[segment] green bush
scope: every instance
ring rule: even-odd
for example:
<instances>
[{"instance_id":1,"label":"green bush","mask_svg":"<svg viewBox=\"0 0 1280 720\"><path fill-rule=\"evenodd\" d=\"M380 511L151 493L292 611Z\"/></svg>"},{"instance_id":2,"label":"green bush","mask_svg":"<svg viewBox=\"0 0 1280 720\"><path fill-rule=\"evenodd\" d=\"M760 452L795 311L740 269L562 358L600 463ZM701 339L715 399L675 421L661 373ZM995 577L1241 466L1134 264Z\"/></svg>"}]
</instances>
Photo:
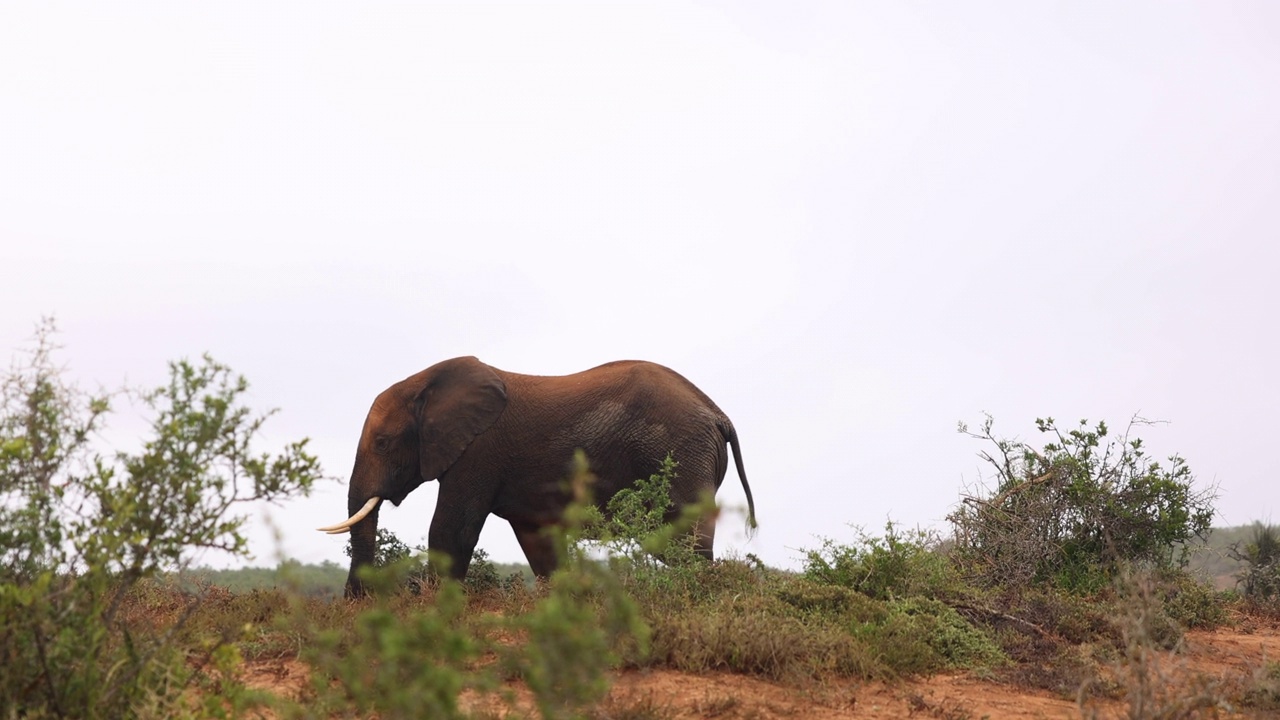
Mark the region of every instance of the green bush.
<instances>
[{"instance_id":1,"label":"green bush","mask_svg":"<svg viewBox=\"0 0 1280 720\"><path fill-rule=\"evenodd\" d=\"M1242 694L1242 704L1246 707L1261 711L1280 712L1280 662L1271 661L1267 663L1255 673L1250 686L1246 688Z\"/></svg>"},{"instance_id":2,"label":"green bush","mask_svg":"<svg viewBox=\"0 0 1280 720\"><path fill-rule=\"evenodd\" d=\"M691 672L722 670L765 677L774 680L792 680L838 675L868 678L885 677L891 674L878 659L874 650L858 640L845 628L831 618L810 613L799 613L777 598L762 594L726 595L698 604L695 610L666 613L648 618L653 630L653 648L651 662Z\"/></svg>"},{"instance_id":3,"label":"green bush","mask_svg":"<svg viewBox=\"0 0 1280 720\"><path fill-rule=\"evenodd\" d=\"M885 603L876 601L864 594L840 585L826 584L800 575L781 583L775 595L786 604L806 614L824 615L840 619L850 619L856 622L882 622L888 613Z\"/></svg>"},{"instance_id":4,"label":"green bush","mask_svg":"<svg viewBox=\"0 0 1280 720\"><path fill-rule=\"evenodd\" d=\"M306 492L321 474L316 459L305 451L306 440L288 445L279 455L258 454L251 448L269 414L257 415L240 403L248 382L206 356L201 363L172 362L168 384L138 396L152 414L149 436L138 450L100 453L92 446L110 409L111 394L87 395L68 383L54 357L53 324L48 320L38 328L34 349L0 380L0 638L0 715L37 717L222 716L251 701L251 695L230 681L201 708L183 693L203 676L231 677L239 655L229 643L238 636L230 629L191 648L175 644L188 615L178 615L172 625L135 633L119 616L124 603L146 578L185 566L196 549L214 549L245 556L244 518L232 512L252 500L279 500Z\"/></svg>"},{"instance_id":5,"label":"green bush","mask_svg":"<svg viewBox=\"0 0 1280 720\"><path fill-rule=\"evenodd\" d=\"M379 527L375 539L375 551L373 565L377 567L383 567L407 560L412 556L414 551L389 529ZM344 554L350 558L352 552L350 538L344 546Z\"/></svg>"},{"instance_id":6,"label":"green bush","mask_svg":"<svg viewBox=\"0 0 1280 720\"><path fill-rule=\"evenodd\" d=\"M1181 571L1164 573L1160 582L1162 606L1165 613L1184 628L1212 628L1220 626L1227 621L1227 603L1224 595L1214 590L1212 586Z\"/></svg>"},{"instance_id":7,"label":"green bush","mask_svg":"<svg viewBox=\"0 0 1280 720\"><path fill-rule=\"evenodd\" d=\"M378 593L372 606L361 609L350 631L315 629L303 647L302 658L312 667L312 701L302 704L279 703L278 707L290 717L307 718L374 714L382 718L465 718L457 700L464 688L488 688L492 682L485 673L468 670L482 648L461 620L467 603L459 583L443 582L430 603L406 609L393 606L394 594ZM389 577L377 578L393 585L398 582L396 573L390 568L372 571Z\"/></svg>"},{"instance_id":8,"label":"green bush","mask_svg":"<svg viewBox=\"0 0 1280 720\"><path fill-rule=\"evenodd\" d=\"M938 601L920 597L889 601L884 617L876 621L854 623L851 629L854 637L875 649L884 665L897 675L917 675L948 669L997 665L1005 662L1004 654L991 638L971 625L952 608Z\"/></svg>"},{"instance_id":9,"label":"green bush","mask_svg":"<svg viewBox=\"0 0 1280 720\"><path fill-rule=\"evenodd\" d=\"M611 567L632 593L686 593L699 591L695 578L703 564L696 552L694 530L700 522L714 522L716 507L714 497L706 497L699 502L684 507L673 523L667 520L673 502L670 498L671 483L677 478L678 463L669 453L657 472L616 493L607 505L605 514L594 512L594 508L586 508L581 541L575 552L586 552L592 545L602 547L609 556Z\"/></svg>"},{"instance_id":10,"label":"green bush","mask_svg":"<svg viewBox=\"0 0 1280 720\"><path fill-rule=\"evenodd\" d=\"M1261 523L1254 523L1250 540L1242 548L1238 542L1229 549L1229 554L1233 559L1244 563L1245 569L1237 575L1237 584L1244 596L1253 602L1263 604L1280 601L1280 530L1273 526Z\"/></svg>"},{"instance_id":11,"label":"green bush","mask_svg":"<svg viewBox=\"0 0 1280 720\"><path fill-rule=\"evenodd\" d=\"M508 578L504 578L499 572L494 563L490 560L486 551L478 548L474 553L464 584L469 593L483 593L501 590L507 583Z\"/></svg>"},{"instance_id":12,"label":"green bush","mask_svg":"<svg viewBox=\"0 0 1280 720\"><path fill-rule=\"evenodd\" d=\"M1193 475L1183 459L1174 454L1165 466L1147 456L1141 439L1131 436L1136 426L1151 424L1135 418L1122 438L1110 439L1106 422L1091 426L1083 420L1077 428L1063 433L1052 419L1036 420L1038 430L1051 438L1040 451L1021 441L996 438L992 433L993 420L988 415L979 432L972 433L961 423L960 431L993 444L996 452L980 454L997 471L995 491L966 496L948 519L954 527L955 555L968 576L986 585L1026 587L1045 582L1076 592L1092 592L1107 588L1123 564L1136 563L1164 569L1184 567L1187 557L1187 540L1207 534L1213 514L1214 490L1196 490Z\"/></svg>"},{"instance_id":13,"label":"green bush","mask_svg":"<svg viewBox=\"0 0 1280 720\"><path fill-rule=\"evenodd\" d=\"M807 550L804 565L804 576L817 582L851 588L871 597L883 600L905 597L951 595L960 591L960 580L949 558L941 551L939 538L923 530L901 531L891 522L887 522L884 537L870 536L860 531L857 543L846 545L824 538L821 550Z\"/></svg>"},{"instance_id":14,"label":"green bush","mask_svg":"<svg viewBox=\"0 0 1280 720\"><path fill-rule=\"evenodd\" d=\"M512 626L526 633L527 642L516 654L514 663L534 694L543 718L574 717L582 708L592 706L603 698L609 687L607 671L619 666L627 659L635 660L645 656L649 649L649 629L642 621L635 605L606 570L596 565L578 564L557 571L551 581L548 595L536 604L532 611L514 621Z\"/></svg>"},{"instance_id":15,"label":"green bush","mask_svg":"<svg viewBox=\"0 0 1280 720\"><path fill-rule=\"evenodd\" d=\"M1113 623L1113 609L1110 602L1100 597L1084 597L1051 587L1040 587L1008 594L998 603L1008 610L1007 614L1020 619L1032 626L1072 644L1082 644L1100 642L1118 646L1120 637Z\"/></svg>"}]
</instances>

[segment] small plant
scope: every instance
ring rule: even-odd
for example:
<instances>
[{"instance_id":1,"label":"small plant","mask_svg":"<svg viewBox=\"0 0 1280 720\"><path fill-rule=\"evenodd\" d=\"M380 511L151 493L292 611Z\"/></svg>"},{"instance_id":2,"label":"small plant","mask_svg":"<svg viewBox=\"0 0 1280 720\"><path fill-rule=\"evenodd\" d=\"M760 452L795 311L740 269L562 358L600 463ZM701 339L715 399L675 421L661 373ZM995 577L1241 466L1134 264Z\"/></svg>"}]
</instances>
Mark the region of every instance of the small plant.
<instances>
[{"instance_id":1,"label":"small plant","mask_svg":"<svg viewBox=\"0 0 1280 720\"><path fill-rule=\"evenodd\" d=\"M379 528L375 537L374 568L395 568L388 573L375 573L374 583L389 590L399 587L408 588L413 594L418 594L433 582L432 574L427 558L427 548L420 546L411 548L390 530L383 528ZM349 538L344 548L344 553L350 558L352 551L351 542ZM391 578L399 578L388 587L386 584ZM447 563L448 558L442 558L441 563Z\"/></svg>"},{"instance_id":2,"label":"small plant","mask_svg":"<svg viewBox=\"0 0 1280 720\"><path fill-rule=\"evenodd\" d=\"M220 550L242 557L248 555L242 517L232 512L250 501L276 501L307 492L320 473L316 459L305 451L306 440L288 445L279 455L257 454L252 447L270 413L258 416L241 403L249 384L212 359L171 363L168 383L138 396L151 413L150 435L136 451L96 452L92 446L110 408L111 394L86 395L67 382L54 359L53 324L48 320L37 329L34 351L0 380L0 639L0 716L126 717L144 708L156 716L183 716L193 711L182 696L207 668L224 679L221 698L198 712L206 717L241 711L251 696L233 681L238 655L229 644L238 636L232 629L204 639L195 649L176 645L191 610L182 611L170 624L135 633L120 614L127 598L148 578L185 567L196 548Z\"/></svg>"},{"instance_id":3,"label":"small plant","mask_svg":"<svg viewBox=\"0 0 1280 720\"><path fill-rule=\"evenodd\" d=\"M476 549L474 553L465 579L463 583L468 592L475 593L482 593L495 591L503 588L506 582L495 565L489 558L488 553L482 549Z\"/></svg>"},{"instance_id":4,"label":"small plant","mask_svg":"<svg viewBox=\"0 0 1280 720\"><path fill-rule=\"evenodd\" d=\"M394 607L394 594L376 593L375 604L359 613L349 634L338 630L318 630L304 646L302 656L313 669L314 702L304 705L280 704L293 718L329 717L337 713L375 714L382 718L465 718L457 700L465 688L487 689L493 683L485 673L468 670L482 647L460 620L465 608L465 595L457 582L443 580L431 603L406 609ZM370 570L375 586L381 573L384 584L398 582L394 566Z\"/></svg>"},{"instance_id":5,"label":"small plant","mask_svg":"<svg viewBox=\"0 0 1280 720\"><path fill-rule=\"evenodd\" d=\"M691 672L726 671L763 677L776 681L809 679L835 675L868 678L886 677L892 674L878 658L875 649L857 640L837 617L812 610L800 611L779 597L756 593L752 594L727 594L650 617L654 638L651 662Z\"/></svg>"},{"instance_id":6,"label":"small plant","mask_svg":"<svg viewBox=\"0 0 1280 720\"><path fill-rule=\"evenodd\" d=\"M1280 530L1269 524L1255 523L1250 540L1242 547L1237 542L1228 549L1228 556L1245 564L1244 570L1237 575L1237 585L1244 596L1252 602L1263 605L1280 600Z\"/></svg>"},{"instance_id":7,"label":"small plant","mask_svg":"<svg viewBox=\"0 0 1280 720\"><path fill-rule=\"evenodd\" d=\"M995 453L980 454L996 471L995 491L968 495L948 518L953 526L957 558L969 576L985 584L1023 587L1046 582L1080 593L1106 588L1123 563L1139 563L1158 568L1181 568L1187 560L1187 540L1207 534L1213 515L1214 490L1196 490L1194 477L1184 460L1174 454L1165 466L1149 457L1133 429L1152 423L1135 418L1123 436L1112 441L1107 424L1082 421L1076 429L1062 432L1052 418L1036 420L1037 429L1051 438L1040 451L1020 441L995 438L992 418L988 416L978 432L970 432L962 422L960 431L995 445Z\"/></svg>"},{"instance_id":8,"label":"small plant","mask_svg":"<svg viewBox=\"0 0 1280 720\"><path fill-rule=\"evenodd\" d=\"M959 578L950 560L941 550L941 544L936 535L922 530L901 531L893 522L887 522L884 537L870 536L858 529L858 541L851 545L840 544L831 539L823 539L821 550L807 550L804 565L804 575L817 582L851 588L871 597L884 600L917 596L955 595L959 587Z\"/></svg>"},{"instance_id":9,"label":"small plant","mask_svg":"<svg viewBox=\"0 0 1280 720\"><path fill-rule=\"evenodd\" d=\"M669 496L671 484L677 477L678 463L669 453L657 472L616 493L608 502L605 513L597 513L590 507L580 539L597 543L609 554L612 568L631 591L639 593L696 591L694 578L702 562L695 550L695 534L699 523L715 521L716 505L713 496L685 506L678 517L669 522L668 517L673 503Z\"/></svg>"},{"instance_id":10,"label":"small plant","mask_svg":"<svg viewBox=\"0 0 1280 720\"><path fill-rule=\"evenodd\" d=\"M414 552L390 530L383 528L379 528L376 535L375 555L373 564L378 567L385 567L409 558ZM350 538L344 548L345 556L350 557L352 552Z\"/></svg>"},{"instance_id":11,"label":"small plant","mask_svg":"<svg viewBox=\"0 0 1280 720\"><path fill-rule=\"evenodd\" d=\"M1244 690L1241 702L1247 707L1255 709L1275 712L1280 710L1280 662L1271 661L1267 663L1253 674L1251 685Z\"/></svg>"},{"instance_id":12,"label":"small plant","mask_svg":"<svg viewBox=\"0 0 1280 720\"><path fill-rule=\"evenodd\" d=\"M1159 594L1162 600L1162 607L1165 613L1184 628L1212 628L1222 625L1227 619L1227 604L1222 593L1215 592L1210 585L1191 576L1184 571L1167 571L1159 574Z\"/></svg>"},{"instance_id":13,"label":"small plant","mask_svg":"<svg viewBox=\"0 0 1280 720\"><path fill-rule=\"evenodd\" d=\"M1117 619L1123 642L1116 670L1119 686L1127 705L1127 717L1138 719L1215 717L1231 709L1224 696L1222 679L1209 677L1193 671L1187 664L1168 652L1181 643L1180 633L1170 623L1162 607L1159 579L1149 571L1132 572L1128 567L1116 574L1115 585L1119 613ZM1096 708L1086 708L1082 697L1081 706L1087 716L1098 717Z\"/></svg>"},{"instance_id":14,"label":"small plant","mask_svg":"<svg viewBox=\"0 0 1280 720\"><path fill-rule=\"evenodd\" d=\"M528 639L523 647L506 651L506 666L527 680L542 716L549 719L577 717L604 697L609 687L606 671L620 664L624 658L639 658L648 654L650 630L642 621L637 606L608 568L592 559L580 548L590 526L600 523L600 514L591 503L590 488L594 480L589 472L586 458L580 450L575 456L569 484L573 500L564 513L565 527L552 535L561 564L551 578L548 592L526 615L513 619L507 628L525 634Z\"/></svg>"},{"instance_id":15,"label":"small plant","mask_svg":"<svg viewBox=\"0 0 1280 720\"><path fill-rule=\"evenodd\" d=\"M878 620L853 624L852 629L854 637L871 646L894 675L912 675L929 673L944 669L999 665L1005 662L1004 654L990 637L975 628L952 608L939 601L920 597L887 602L885 615Z\"/></svg>"}]
</instances>

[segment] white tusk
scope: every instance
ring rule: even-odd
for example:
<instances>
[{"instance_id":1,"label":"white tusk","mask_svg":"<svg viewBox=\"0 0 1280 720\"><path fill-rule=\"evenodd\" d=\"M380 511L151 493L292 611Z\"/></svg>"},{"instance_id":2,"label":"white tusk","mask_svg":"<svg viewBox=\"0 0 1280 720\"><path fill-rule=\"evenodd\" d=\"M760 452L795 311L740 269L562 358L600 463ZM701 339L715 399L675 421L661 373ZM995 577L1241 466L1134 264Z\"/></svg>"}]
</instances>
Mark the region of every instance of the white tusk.
<instances>
[{"instance_id":1,"label":"white tusk","mask_svg":"<svg viewBox=\"0 0 1280 720\"><path fill-rule=\"evenodd\" d=\"M317 530L331 534L340 534L346 532L353 526L365 518L380 502L381 498L377 496L373 496L367 501L363 507L348 519L340 523L330 526L319 528Z\"/></svg>"}]
</instances>

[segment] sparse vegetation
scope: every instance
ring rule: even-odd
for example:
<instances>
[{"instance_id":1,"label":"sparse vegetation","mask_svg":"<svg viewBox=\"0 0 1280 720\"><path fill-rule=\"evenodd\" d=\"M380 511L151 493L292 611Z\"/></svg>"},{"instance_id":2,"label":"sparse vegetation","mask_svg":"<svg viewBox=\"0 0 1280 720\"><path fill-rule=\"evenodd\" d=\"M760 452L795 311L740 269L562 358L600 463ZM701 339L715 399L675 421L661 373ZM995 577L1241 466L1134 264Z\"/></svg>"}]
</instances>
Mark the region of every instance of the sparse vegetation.
<instances>
[{"instance_id":1,"label":"sparse vegetation","mask_svg":"<svg viewBox=\"0 0 1280 720\"><path fill-rule=\"evenodd\" d=\"M613 499L603 516L589 503L590 479L581 456L571 482L575 501L557 538L562 566L548 582L532 583L526 569L498 566L477 551L465 583L426 580L424 554L383 529L378 536L377 567L367 569L372 598L354 603L339 599L345 567L284 562L276 569L185 572L191 547L246 551L235 509L249 498L281 499L307 490L320 471L302 442L265 456L250 448L264 421L241 404L246 383L215 361L174 363L168 385L142 396L156 419L138 452L103 451L94 444L116 394L86 395L62 380L47 325L32 354L5 377L0 408L0 668L0 714L17 717L236 717L261 707L277 717L498 717L507 712L550 718L669 717L664 698L608 697L610 680L629 667L719 671L814 687L842 678L888 681L958 670L1080 698L1086 715L1103 702L1125 702L1129 717L1194 717L1231 706L1275 711L1280 674L1272 664L1232 684L1183 674L1168 651L1182 647L1187 628L1213 628L1276 598L1275 531L1262 525L1236 552L1245 568L1239 594L1221 594L1183 571L1187 541L1207 530L1212 495L1196 489L1184 462L1151 463L1136 438L1111 443L1102 423L1062 434L1050 420L1039 425L1053 439L1041 449L993 438L990 419L977 435L996 443L997 488L970 496L952 516L955 538L887 523L883 534L826 539L805 554L799 574L770 568L752 556L707 562L693 552L691 530L717 510L710 499L667 524L668 489L679 468L676 458ZM306 670L291 694L249 689L245 661L295 661ZM762 717L719 690L699 704L705 716ZM918 694L908 697L913 711L940 717L970 717L964 706Z\"/></svg>"},{"instance_id":2,"label":"sparse vegetation","mask_svg":"<svg viewBox=\"0 0 1280 720\"><path fill-rule=\"evenodd\" d=\"M1236 577L1243 596L1256 605L1280 610L1280 529L1267 524L1257 523L1252 528L1252 535L1248 542L1234 544L1229 551L1230 556L1244 565L1244 569Z\"/></svg>"},{"instance_id":3,"label":"sparse vegetation","mask_svg":"<svg viewBox=\"0 0 1280 720\"><path fill-rule=\"evenodd\" d=\"M1114 605L1117 614L1115 623L1121 638L1120 652L1112 659L1108 680L1115 685L1111 692L1124 701L1127 717L1137 719L1216 717L1232 710L1232 703L1227 700L1224 678L1193 672L1172 650L1181 644L1180 633L1173 627L1161 596L1164 585L1150 569L1136 572L1122 571L1115 579L1116 601ZM1086 717L1101 717L1095 703L1085 703Z\"/></svg>"},{"instance_id":4,"label":"sparse vegetation","mask_svg":"<svg viewBox=\"0 0 1280 720\"><path fill-rule=\"evenodd\" d=\"M1275 712L1280 711L1280 662L1271 661L1256 670L1251 679L1251 684L1245 688L1242 698L1242 704L1247 707L1263 711Z\"/></svg>"},{"instance_id":5,"label":"sparse vegetation","mask_svg":"<svg viewBox=\"0 0 1280 720\"><path fill-rule=\"evenodd\" d=\"M0 667L0 715L15 716L93 717L223 715L249 699L233 681L197 710L184 695L202 673L230 677L237 666L239 632L187 635L191 604L166 626L141 629L125 622L128 609L148 578L185 567L194 548L210 548L244 556L248 547L235 509L253 500L281 500L307 491L320 474L316 459L306 452L306 440L288 445L279 455L258 454L252 446L269 414L257 415L241 403L248 383L214 360L172 362L168 384L137 396L152 413L149 436L137 451L104 451L93 445L110 409L111 394L89 395L66 382L55 358L54 326L48 321L39 327L31 352L4 376L0 391Z\"/></svg>"},{"instance_id":6,"label":"sparse vegetation","mask_svg":"<svg viewBox=\"0 0 1280 720\"><path fill-rule=\"evenodd\" d=\"M1052 418L1037 420L1037 429L1051 438L1041 450L1021 441L998 438L993 434L993 420L989 415L976 433L961 424L960 431L994 445L995 451L980 454L996 472L995 489L969 494L948 518L954 528L955 556L968 577L980 584L1024 587L1047 582L1071 592L1095 592L1107 587L1123 567L1136 563L1162 569L1180 569L1187 563L1187 540L1206 536L1213 516L1214 490L1197 489L1190 469L1182 458L1174 454L1165 466L1149 457L1133 430L1152 423L1135 418L1122 437L1110 439L1107 423L1081 421L1077 428L1063 432Z\"/></svg>"},{"instance_id":7,"label":"sparse vegetation","mask_svg":"<svg viewBox=\"0 0 1280 720\"><path fill-rule=\"evenodd\" d=\"M842 545L830 539L824 540L821 549L807 551L804 566L804 576L819 582L851 588L875 599L886 600L915 597L953 597L965 593L961 579L950 556L942 550L941 540L936 534L920 530L904 532L888 521L883 537L870 536L858 529L856 542L851 545Z\"/></svg>"},{"instance_id":8,"label":"sparse vegetation","mask_svg":"<svg viewBox=\"0 0 1280 720\"><path fill-rule=\"evenodd\" d=\"M374 714L382 718L465 718L459 706L459 695L464 689L483 688L488 681L485 675L470 668L482 648L462 622L466 599L457 583L444 583L429 603L398 607L393 594L379 593L373 604L352 617L348 626L335 628L318 628L303 615L295 616L284 625L304 634L301 656L313 670L310 703L282 706L290 716L300 718Z\"/></svg>"}]
</instances>

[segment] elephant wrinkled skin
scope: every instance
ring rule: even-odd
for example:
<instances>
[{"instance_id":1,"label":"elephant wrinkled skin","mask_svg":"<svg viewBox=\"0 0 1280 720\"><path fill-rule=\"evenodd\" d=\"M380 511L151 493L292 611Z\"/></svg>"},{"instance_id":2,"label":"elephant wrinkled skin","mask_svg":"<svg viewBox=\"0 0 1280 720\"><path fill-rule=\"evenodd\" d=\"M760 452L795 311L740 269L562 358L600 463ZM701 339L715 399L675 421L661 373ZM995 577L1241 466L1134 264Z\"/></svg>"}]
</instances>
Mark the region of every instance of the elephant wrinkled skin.
<instances>
[{"instance_id":1,"label":"elephant wrinkled skin","mask_svg":"<svg viewBox=\"0 0 1280 720\"><path fill-rule=\"evenodd\" d=\"M429 549L448 555L453 577L464 578L486 517L492 514L509 521L534 573L548 576L557 566L552 541L541 531L558 523L570 497L564 485L575 450L584 450L595 478L594 499L602 508L616 492L656 472L669 452L680 465L671 489L671 518L706 493L714 494L726 475L730 448L747 497L751 526L755 524L754 507L734 426L720 409L688 380L664 366L642 361L618 361L568 376L521 375L493 368L470 356L443 361L388 388L375 399L363 428L349 485L348 520L323 530L331 533L352 532L352 562L346 590L348 596L364 595L357 569L373 562L379 509L383 499L397 505L422 482L440 480L439 498L428 534ZM697 553L712 559L714 520L702 523L695 531Z\"/></svg>"}]
</instances>

